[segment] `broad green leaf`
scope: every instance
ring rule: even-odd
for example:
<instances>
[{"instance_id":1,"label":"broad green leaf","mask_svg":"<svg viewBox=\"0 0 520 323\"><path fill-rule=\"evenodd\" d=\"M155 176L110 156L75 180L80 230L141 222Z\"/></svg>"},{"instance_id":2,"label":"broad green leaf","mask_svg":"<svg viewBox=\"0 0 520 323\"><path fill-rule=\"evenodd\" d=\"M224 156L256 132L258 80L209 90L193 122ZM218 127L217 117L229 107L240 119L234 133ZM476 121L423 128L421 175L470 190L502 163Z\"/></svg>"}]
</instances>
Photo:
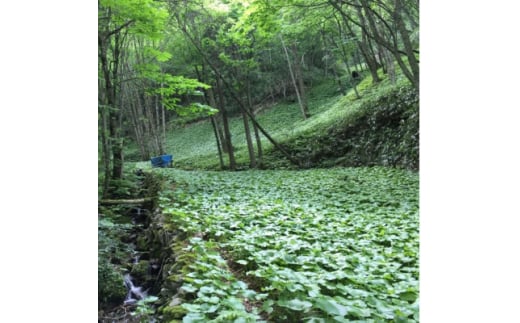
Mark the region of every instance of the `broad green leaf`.
<instances>
[{"instance_id":1,"label":"broad green leaf","mask_svg":"<svg viewBox=\"0 0 520 323\"><path fill-rule=\"evenodd\" d=\"M399 296L400 299L412 302L416 300L418 296L417 293L413 292L411 292L407 291L407 292L400 293Z\"/></svg>"},{"instance_id":2,"label":"broad green leaf","mask_svg":"<svg viewBox=\"0 0 520 323\"><path fill-rule=\"evenodd\" d=\"M332 316L344 316L348 313L348 309L347 307L336 302L335 300L331 299L324 298L320 298L315 301L315 306L319 308L328 314Z\"/></svg>"},{"instance_id":3,"label":"broad green leaf","mask_svg":"<svg viewBox=\"0 0 520 323\"><path fill-rule=\"evenodd\" d=\"M361 308L354 306L349 306L348 309L348 314L354 316L358 318L361 318L370 317L371 313L369 309L367 308Z\"/></svg>"},{"instance_id":4,"label":"broad green leaf","mask_svg":"<svg viewBox=\"0 0 520 323\"><path fill-rule=\"evenodd\" d=\"M201 308L201 305L198 304L182 303L181 306L190 312L200 312Z\"/></svg>"},{"instance_id":5,"label":"broad green leaf","mask_svg":"<svg viewBox=\"0 0 520 323\"><path fill-rule=\"evenodd\" d=\"M184 284L182 287L183 290L189 293L192 293L198 290L198 288L189 284Z\"/></svg>"},{"instance_id":6,"label":"broad green leaf","mask_svg":"<svg viewBox=\"0 0 520 323\"><path fill-rule=\"evenodd\" d=\"M200 323L207 322L207 319L203 314L199 313L188 313L183 319L182 323Z\"/></svg>"},{"instance_id":7,"label":"broad green leaf","mask_svg":"<svg viewBox=\"0 0 520 323\"><path fill-rule=\"evenodd\" d=\"M305 310L311 307L312 307L312 303L308 301L303 301L299 299L294 299L290 300L279 300L276 304L280 306L289 308L293 310L300 311Z\"/></svg>"}]
</instances>

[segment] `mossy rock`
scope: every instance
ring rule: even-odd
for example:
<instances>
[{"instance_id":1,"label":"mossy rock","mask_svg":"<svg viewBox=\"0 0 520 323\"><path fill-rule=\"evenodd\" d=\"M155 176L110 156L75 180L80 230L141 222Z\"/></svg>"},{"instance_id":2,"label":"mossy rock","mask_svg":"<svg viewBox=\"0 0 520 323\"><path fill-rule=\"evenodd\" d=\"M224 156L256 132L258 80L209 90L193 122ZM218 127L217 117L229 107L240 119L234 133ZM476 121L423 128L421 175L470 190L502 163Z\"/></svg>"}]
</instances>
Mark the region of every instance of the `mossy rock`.
<instances>
[{"instance_id":1,"label":"mossy rock","mask_svg":"<svg viewBox=\"0 0 520 323\"><path fill-rule=\"evenodd\" d=\"M149 268L150 264L148 260L140 260L138 263L133 265L132 268L131 273L133 277L135 277L140 280L145 280L149 272Z\"/></svg>"},{"instance_id":2,"label":"mossy rock","mask_svg":"<svg viewBox=\"0 0 520 323\"><path fill-rule=\"evenodd\" d=\"M173 320L178 320L183 318L188 312L189 311L181 306L182 305L170 306L169 305L164 307L159 311L163 314L165 321L169 322Z\"/></svg>"}]
</instances>

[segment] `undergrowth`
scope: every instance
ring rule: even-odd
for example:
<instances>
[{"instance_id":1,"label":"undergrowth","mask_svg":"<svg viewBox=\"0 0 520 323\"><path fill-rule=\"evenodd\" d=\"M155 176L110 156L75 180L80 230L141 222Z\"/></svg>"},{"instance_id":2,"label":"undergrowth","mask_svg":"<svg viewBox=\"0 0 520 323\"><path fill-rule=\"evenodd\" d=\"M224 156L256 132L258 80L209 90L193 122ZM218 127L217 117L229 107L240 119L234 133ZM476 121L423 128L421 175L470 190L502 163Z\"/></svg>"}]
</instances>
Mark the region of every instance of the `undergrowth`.
<instances>
[{"instance_id":1,"label":"undergrowth","mask_svg":"<svg viewBox=\"0 0 520 323\"><path fill-rule=\"evenodd\" d=\"M307 120L303 119L297 102L281 101L274 105L265 107L257 116L257 120L275 140L289 149L294 156L302 162L303 167L322 167L360 165L389 165L417 169L418 165L418 95L411 88L403 75L398 72L396 84L392 84L388 78L380 71L381 82L373 85L371 75L367 75L356 87L362 98L357 97L352 88L344 96L338 92L336 84L331 80L320 83L310 89L308 102L311 116ZM189 124L176 124L169 132L166 144L166 151L174 156L174 167L186 169L199 169L216 170L220 168L213 130L210 121L206 119ZM248 168L249 162L242 117L230 117L230 128L238 169ZM263 168L295 168L265 137L261 135L264 154ZM383 121L385 117L396 118L397 126ZM228 164L228 154L223 154L224 162ZM129 149L135 156L136 149ZM370 117L369 113L378 115ZM375 118L376 122L370 122Z\"/></svg>"},{"instance_id":2,"label":"undergrowth","mask_svg":"<svg viewBox=\"0 0 520 323\"><path fill-rule=\"evenodd\" d=\"M221 322L228 321L255 322L265 320L269 322L347 322L359 320L370 322L418 322L419 299L418 178L417 173L384 167L366 168L340 168L297 171L192 172L173 169L156 170L177 183L174 191L163 190L160 200L160 207L177 229L192 237L184 248L193 254L186 271L182 289L187 295L183 305L185 322Z\"/></svg>"}]
</instances>

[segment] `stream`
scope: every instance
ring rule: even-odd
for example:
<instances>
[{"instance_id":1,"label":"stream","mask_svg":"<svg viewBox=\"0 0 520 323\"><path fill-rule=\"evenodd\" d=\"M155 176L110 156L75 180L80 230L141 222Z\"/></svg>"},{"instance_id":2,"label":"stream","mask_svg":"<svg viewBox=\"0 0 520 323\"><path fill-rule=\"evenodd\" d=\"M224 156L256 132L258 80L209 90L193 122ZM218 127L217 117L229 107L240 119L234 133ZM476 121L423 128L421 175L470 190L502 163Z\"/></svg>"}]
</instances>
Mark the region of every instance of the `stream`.
<instances>
[{"instance_id":1,"label":"stream","mask_svg":"<svg viewBox=\"0 0 520 323\"><path fill-rule=\"evenodd\" d=\"M123 305L132 305L136 304L138 300L146 299L147 295L147 291L142 291L142 287L136 286L133 284L132 279L133 279L130 274L126 274L124 277L124 281L125 285L128 290L128 292L127 296L124 301Z\"/></svg>"},{"instance_id":2,"label":"stream","mask_svg":"<svg viewBox=\"0 0 520 323\"><path fill-rule=\"evenodd\" d=\"M102 309L98 315L98 323L111 323L122 322L126 323L141 322L143 318L139 315L135 315L138 308L143 306L143 303L139 301L155 296L159 293L160 289L161 280L159 276L160 270L160 259L152 258L151 260L149 255L158 253L151 249L147 242L147 231L151 213L149 209L138 207L132 207L128 213L121 217L121 221L127 222L125 226L126 230L125 234L120 236L120 249L122 249L127 253L126 261L116 260L114 265L117 269L122 274L124 286L126 289L126 296L117 303L111 304L101 304ZM148 313L147 322L155 322L156 320L152 317L152 313ZM148 309L153 312L153 306L147 304Z\"/></svg>"}]
</instances>

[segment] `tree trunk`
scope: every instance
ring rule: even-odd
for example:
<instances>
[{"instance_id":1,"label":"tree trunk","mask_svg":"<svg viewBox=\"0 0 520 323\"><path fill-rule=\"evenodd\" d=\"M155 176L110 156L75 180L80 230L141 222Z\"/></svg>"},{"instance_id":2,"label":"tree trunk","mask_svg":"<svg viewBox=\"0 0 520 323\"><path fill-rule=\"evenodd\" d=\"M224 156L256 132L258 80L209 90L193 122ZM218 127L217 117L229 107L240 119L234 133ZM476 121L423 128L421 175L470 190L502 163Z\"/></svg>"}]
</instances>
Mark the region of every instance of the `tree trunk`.
<instances>
[{"instance_id":1,"label":"tree trunk","mask_svg":"<svg viewBox=\"0 0 520 323\"><path fill-rule=\"evenodd\" d=\"M292 67L291 60L289 56L288 51L281 35L279 35L282 45L283 48L286 56L288 67L293 84L297 98L304 119L308 119L308 115L307 110L302 101L300 94L299 86L298 86Z\"/></svg>"},{"instance_id":2,"label":"tree trunk","mask_svg":"<svg viewBox=\"0 0 520 323\"><path fill-rule=\"evenodd\" d=\"M365 35L362 36L362 41L360 42L360 46L362 53L365 58L365 61L367 64L372 77L372 81L375 85L375 83L379 83L381 80L379 76L377 71L378 69L378 65L376 60L371 51L371 48L368 42L368 37Z\"/></svg>"},{"instance_id":3,"label":"tree trunk","mask_svg":"<svg viewBox=\"0 0 520 323\"><path fill-rule=\"evenodd\" d=\"M353 88L357 98L359 99L360 95L357 89L356 81L353 76L353 74L348 61L348 53L342 41L339 46L332 36L329 36L330 41L331 45L341 50L342 55L341 56L347 70L352 88ZM344 38L345 35L339 19L335 16L340 38L340 40ZM333 64L333 70L335 74L338 74L336 70L336 64ZM341 82L338 76L338 83L341 89ZM325 44L327 41L327 37L323 37ZM345 91L344 95L347 93Z\"/></svg>"},{"instance_id":4,"label":"tree trunk","mask_svg":"<svg viewBox=\"0 0 520 323\"><path fill-rule=\"evenodd\" d=\"M355 65L357 66L357 70L359 71L363 71L365 69L362 64L362 61L360 55L360 51L359 46L357 46L355 52L354 51L355 62L356 60Z\"/></svg>"},{"instance_id":5,"label":"tree trunk","mask_svg":"<svg viewBox=\"0 0 520 323\"><path fill-rule=\"evenodd\" d=\"M357 40L358 46L371 74L373 83L377 83L381 81L377 73L377 62L370 51L368 40L368 36L366 28L364 27L366 24L360 8L356 6L356 13L360 22L359 23L355 23L353 18L348 15L341 7L341 1L337 1L329 0L328 2L339 12L342 17L346 27L351 35L356 35L349 23L351 21L361 27L361 40Z\"/></svg>"},{"instance_id":6,"label":"tree trunk","mask_svg":"<svg viewBox=\"0 0 520 323\"><path fill-rule=\"evenodd\" d=\"M160 111L160 106L159 97L158 95L154 95L155 107L155 118L156 136L158 144L159 151L159 155L163 155L165 154L164 150L163 141L163 137L161 133Z\"/></svg>"},{"instance_id":7,"label":"tree trunk","mask_svg":"<svg viewBox=\"0 0 520 323\"><path fill-rule=\"evenodd\" d=\"M152 155L157 156L159 152L159 147L157 139L156 132L154 117L153 112L153 104L150 97L144 94L143 100L144 104L143 104L146 117L147 128L148 132L149 143L152 148Z\"/></svg>"},{"instance_id":8,"label":"tree trunk","mask_svg":"<svg viewBox=\"0 0 520 323\"><path fill-rule=\"evenodd\" d=\"M222 112L220 107L218 107L219 112L215 117L215 121L217 128L217 132L219 136L221 144L222 151L226 154L230 153L229 152L227 141L223 127L223 119ZM218 116L219 117L221 118L219 120Z\"/></svg>"},{"instance_id":9,"label":"tree trunk","mask_svg":"<svg viewBox=\"0 0 520 323\"><path fill-rule=\"evenodd\" d=\"M102 152L103 168L104 176L102 189L103 197L107 197L109 192L110 176L110 168L111 150L108 131L108 115L107 117L108 112L106 106L101 106L101 119L102 127L101 125L102 148Z\"/></svg>"},{"instance_id":10,"label":"tree trunk","mask_svg":"<svg viewBox=\"0 0 520 323\"><path fill-rule=\"evenodd\" d=\"M129 204L133 205L138 204L143 204L149 202L151 202L155 199L151 197L144 197L146 198L128 199L103 199L98 202L102 205L112 205Z\"/></svg>"},{"instance_id":11,"label":"tree trunk","mask_svg":"<svg viewBox=\"0 0 520 323\"><path fill-rule=\"evenodd\" d=\"M166 116L165 110L166 110L163 104L161 104L162 109L162 130L163 138L162 136L163 145L166 146ZM162 97L160 97L161 103L162 101ZM164 84L161 84L161 88L163 85Z\"/></svg>"},{"instance_id":12,"label":"tree trunk","mask_svg":"<svg viewBox=\"0 0 520 323\"><path fill-rule=\"evenodd\" d=\"M109 39L100 35L98 47L104 83L104 104L106 111L103 115L103 126L109 133L105 133L104 154L104 171L103 196L106 197L110 194L109 189L111 180L121 178L122 174L122 153L118 148L120 143L116 142L118 133L117 128L116 101L114 79L117 75L117 67L118 63L116 55L119 52L112 52L112 57L116 59L111 62L112 70L110 70L108 59L108 53ZM110 160L112 163L112 170L110 170ZM118 44L116 37L116 48Z\"/></svg>"},{"instance_id":13,"label":"tree trunk","mask_svg":"<svg viewBox=\"0 0 520 323\"><path fill-rule=\"evenodd\" d=\"M310 116L307 99L306 91L305 87L303 74L302 65L299 59L296 58L298 57L297 46L293 44L293 51L295 59L295 65L294 63L295 71L295 75L297 79L298 83L299 92L300 94L303 107L304 114L307 118ZM301 57L302 61L303 61L303 56Z\"/></svg>"},{"instance_id":14,"label":"tree trunk","mask_svg":"<svg viewBox=\"0 0 520 323\"><path fill-rule=\"evenodd\" d=\"M210 118L211 122L214 132L218 152L220 167L222 169L224 169L224 164L222 151L221 147L222 147L221 139L220 141L221 136L219 132L220 128L218 124L215 116L211 116ZM210 106L218 109L219 108L215 101L215 100L212 88L210 88L206 90L205 95L207 102Z\"/></svg>"},{"instance_id":15,"label":"tree trunk","mask_svg":"<svg viewBox=\"0 0 520 323\"><path fill-rule=\"evenodd\" d=\"M343 60L346 66L349 77L351 81L352 88L353 88L357 99L361 98L361 97L357 89L357 85L356 83L358 82L354 77L353 73L349 65L348 60L346 58Z\"/></svg>"},{"instance_id":16,"label":"tree trunk","mask_svg":"<svg viewBox=\"0 0 520 323\"><path fill-rule=\"evenodd\" d=\"M219 113L214 116L214 119L216 127L217 133L220 143L223 152L227 154L228 150L225 135L224 137L224 132L220 123L218 117L222 118L222 114L220 105L216 103L214 96L214 92L212 88L211 87L208 91L209 98L211 103L210 102L210 106L214 107L219 110Z\"/></svg>"},{"instance_id":17,"label":"tree trunk","mask_svg":"<svg viewBox=\"0 0 520 323\"><path fill-rule=\"evenodd\" d=\"M135 137L141 154L141 158L144 160L150 159L150 155L148 151L148 146L145 141L141 120L141 116L137 105L134 100L134 102L129 102L128 104L130 108L130 119L132 123Z\"/></svg>"},{"instance_id":18,"label":"tree trunk","mask_svg":"<svg viewBox=\"0 0 520 323\"><path fill-rule=\"evenodd\" d=\"M398 31L401 37L405 50L413 77L413 84L417 90L419 88L419 64L413 50L413 46L412 46L409 33L404 23L402 15L403 8L401 0L395 0L395 11L394 20Z\"/></svg>"},{"instance_id":19,"label":"tree trunk","mask_svg":"<svg viewBox=\"0 0 520 323\"><path fill-rule=\"evenodd\" d=\"M266 137L283 155L289 159L291 163L299 166L302 164L292 156L265 131L256 120L254 116L244 107L241 101L235 94L233 91L230 91L231 96L237 103L241 110L245 110L251 120ZM226 81L214 64L208 58L205 53L199 45L194 39L188 32L186 26L182 24L179 16L177 14L177 18L181 29L184 34L190 41L195 47L203 59L211 68L216 75L218 80L222 81L226 87L232 90L232 88Z\"/></svg>"},{"instance_id":20,"label":"tree trunk","mask_svg":"<svg viewBox=\"0 0 520 323\"><path fill-rule=\"evenodd\" d=\"M141 157L145 160L150 159L152 154L150 150L150 136L148 128L148 124L147 119L145 113L145 109L142 103L141 97L137 89L134 89L133 94L133 104L135 107L135 112L136 122L140 130L141 136L141 142L142 150L145 154Z\"/></svg>"},{"instance_id":21,"label":"tree trunk","mask_svg":"<svg viewBox=\"0 0 520 323\"><path fill-rule=\"evenodd\" d=\"M236 163L234 155L234 150L233 148L231 135L228 122L227 109L226 111L225 105L226 105L222 90L221 81L217 78L217 92L219 100L220 105L220 109L222 113L223 124L226 141L225 143L227 147L229 159L229 167L232 171L236 169Z\"/></svg>"},{"instance_id":22,"label":"tree trunk","mask_svg":"<svg viewBox=\"0 0 520 323\"><path fill-rule=\"evenodd\" d=\"M112 147L113 155L113 166L112 179L122 179L123 175L123 139L121 138L116 139L118 140L114 140Z\"/></svg>"},{"instance_id":23,"label":"tree trunk","mask_svg":"<svg viewBox=\"0 0 520 323\"><path fill-rule=\"evenodd\" d=\"M217 125L214 117L212 116L210 117L211 123L213 128L216 141L217 148L218 152L220 167L220 169L224 169L224 163L222 154L221 145L217 129Z\"/></svg>"},{"instance_id":24,"label":"tree trunk","mask_svg":"<svg viewBox=\"0 0 520 323\"><path fill-rule=\"evenodd\" d=\"M256 124L256 123L253 122L253 126L255 137L256 142L257 146L257 154L258 152L257 161L257 166L258 168L262 168L263 166L263 152L261 140L258 128Z\"/></svg>"},{"instance_id":25,"label":"tree trunk","mask_svg":"<svg viewBox=\"0 0 520 323\"><path fill-rule=\"evenodd\" d=\"M245 134L250 162L250 168L255 168L256 166L256 161L254 149L249 126L248 117L244 110L241 112L244 125Z\"/></svg>"},{"instance_id":26,"label":"tree trunk","mask_svg":"<svg viewBox=\"0 0 520 323\"><path fill-rule=\"evenodd\" d=\"M255 162L255 166L253 167L262 167L262 163L263 155L261 141L257 125L253 122L252 121L253 127L257 149L258 156ZM249 78L248 77L246 90L247 98L247 108L251 114L255 114L254 112L251 91L251 82Z\"/></svg>"},{"instance_id":27,"label":"tree trunk","mask_svg":"<svg viewBox=\"0 0 520 323\"><path fill-rule=\"evenodd\" d=\"M363 10L368 21L368 26L372 31L370 36L379 44L383 45L385 47L391 52L398 63L403 73L408 79L414 87L419 88L419 73L418 62L414 55L408 33L404 27L404 24L398 12L400 7L400 1L396 0L394 11L394 21L405 45L406 53L410 62L408 67L401 58L401 51L399 50L396 32L390 28L386 22L373 10L367 0L359 0L363 8ZM377 28L375 18L379 19L386 27L392 41L387 40L387 39L379 33ZM414 57L408 56L409 54Z\"/></svg>"},{"instance_id":28,"label":"tree trunk","mask_svg":"<svg viewBox=\"0 0 520 323\"><path fill-rule=\"evenodd\" d=\"M110 82L111 86L109 96L109 106L113 107L112 113L110 114L109 123L110 135L113 144L111 145L112 151L112 179L118 180L123 177L123 140L120 136L119 117L121 110L116 101L117 95L116 96L119 73L119 65L121 42L121 38L119 33L116 33L114 39L114 44L112 62L112 73L111 78L112 82Z\"/></svg>"},{"instance_id":29,"label":"tree trunk","mask_svg":"<svg viewBox=\"0 0 520 323\"><path fill-rule=\"evenodd\" d=\"M386 67L387 65L387 69L388 75L392 84L396 84L396 79L395 66L394 61L390 52L385 48L384 50L383 48L383 55L385 62Z\"/></svg>"},{"instance_id":30,"label":"tree trunk","mask_svg":"<svg viewBox=\"0 0 520 323\"><path fill-rule=\"evenodd\" d=\"M378 68L377 63L370 46L367 33L364 28L361 31L362 34L361 39L358 43L361 52L365 59L366 64L367 64L372 77L372 82L375 84L381 81L377 72ZM362 14L361 9L357 8L357 14L361 24L365 25L365 20ZM349 24L345 16L344 15L345 22L350 33L354 35L354 33Z\"/></svg>"}]
</instances>

